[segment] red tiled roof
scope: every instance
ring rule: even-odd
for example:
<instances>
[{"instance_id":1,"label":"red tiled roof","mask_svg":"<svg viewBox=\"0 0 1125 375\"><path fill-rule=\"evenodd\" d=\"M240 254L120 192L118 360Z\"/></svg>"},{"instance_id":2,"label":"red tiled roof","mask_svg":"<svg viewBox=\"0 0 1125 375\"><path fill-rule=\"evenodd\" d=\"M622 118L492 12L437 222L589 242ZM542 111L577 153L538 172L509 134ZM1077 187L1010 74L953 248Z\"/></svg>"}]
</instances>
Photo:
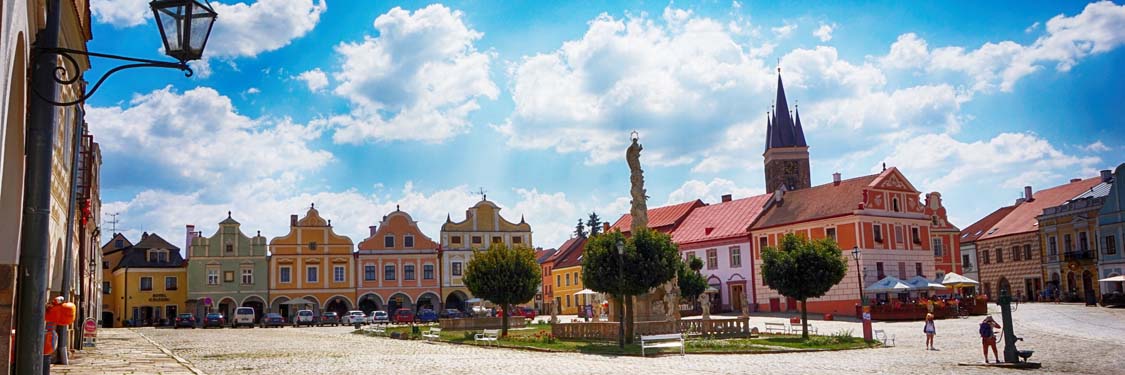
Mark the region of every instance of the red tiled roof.
<instances>
[{"instance_id":1,"label":"red tiled roof","mask_svg":"<svg viewBox=\"0 0 1125 375\"><path fill-rule=\"evenodd\" d=\"M705 205L702 201L697 199L697 200L666 206L648 209L648 227L664 232L668 232L675 228L664 228L678 224L694 209ZM632 218L631 214L624 214L614 224L610 229L617 229L626 234L631 231Z\"/></svg>"},{"instance_id":2,"label":"red tiled roof","mask_svg":"<svg viewBox=\"0 0 1125 375\"><path fill-rule=\"evenodd\" d=\"M1043 190L1033 193L1031 201L1026 201L1017 205L1013 211L998 222L977 240L983 240L1016 234L1038 231L1037 216L1041 215L1045 208L1057 206L1101 183L1100 177L1093 177Z\"/></svg>"},{"instance_id":3,"label":"red tiled roof","mask_svg":"<svg viewBox=\"0 0 1125 375\"><path fill-rule=\"evenodd\" d=\"M584 246L587 241L586 237L575 237L568 240L558 248L558 252L551 258L554 262L553 268L563 268L577 266L581 264L580 259L583 252Z\"/></svg>"},{"instance_id":4,"label":"red tiled roof","mask_svg":"<svg viewBox=\"0 0 1125 375\"><path fill-rule=\"evenodd\" d=\"M682 244L715 240L748 235L749 226L756 220L761 213L765 202L770 198L771 194L765 194L701 207L692 210L685 220L672 233L672 238L675 243Z\"/></svg>"},{"instance_id":5,"label":"red tiled roof","mask_svg":"<svg viewBox=\"0 0 1125 375\"><path fill-rule=\"evenodd\" d=\"M557 249L541 249L535 251L535 258L539 264L544 264L557 253Z\"/></svg>"},{"instance_id":6,"label":"red tiled roof","mask_svg":"<svg viewBox=\"0 0 1125 375\"><path fill-rule=\"evenodd\" d=\"M1016 206L1014 205L1000 208L974 223L960 232L961 236L961 243L963 244L975 241L1002 219L1014 210Z\"/></svg>"},{"instance_id":7,"label":"red tiled roof","mask_svg":"<svg viewBox=\"0 0 1125 375\"><path fill-rule=\"evenodd\" d=\"M781 204L776 204L760 216L759 220L752 225L754 229L764 228L846 214L853 212L863 200L863 190L871 185L881 174L890 173L895 169L891 168L881 173L843 180L837 185L829 183L808 188L785 192Z\"/></svg>"}]
</instances>

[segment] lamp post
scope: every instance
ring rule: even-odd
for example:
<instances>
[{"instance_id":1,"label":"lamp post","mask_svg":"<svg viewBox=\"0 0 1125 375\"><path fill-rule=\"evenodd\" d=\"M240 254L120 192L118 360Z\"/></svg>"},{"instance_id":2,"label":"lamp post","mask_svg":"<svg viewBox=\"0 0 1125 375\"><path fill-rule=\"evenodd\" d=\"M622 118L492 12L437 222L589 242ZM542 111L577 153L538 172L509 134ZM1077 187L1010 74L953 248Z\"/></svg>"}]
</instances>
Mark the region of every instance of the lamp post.
<instances>
[{"instance_id":1,"label":"lamp post","mask_svg":"<svg viewBox=\"0 0 1125 375\"><path fill-rule=\"evenodd\" d=\"M150 4L163 40L164 51L178 62L149 60L58 47L61 27L60 0L48 0L46 6L45 27L39 31L32 53L33 67L29 84L34 97L29 104L25 157L24 204L21 233L18 281L16 346L14 374L39 374L44 372L43 350L45 339L45 304L47 300L49 249L52 150L58 113L57 108L83 103L99 88L110 75L122 70L141 67L154 67L179 69L189 76L193 74L187 62L201 57L215 19L217 15L205 0L153 0ZM78 61L75 56L97 57L127 62L107 71L87 89L81 79ZM61 102L57 96L59 87L78 83L78 98Z\"/></svg>"},{"instance_id":2,"label":"lamp post","mask_svg":"<svg viewBox=\"0 0 1125 375\"><path fill-rule=\"evenodd\" d=\"M860 253L858 246L855 246L852 252L853 258L856 262L857 278L859 282L859 294L860 302L861 306L866 306L866 301L864 297L863 286L862 271L860 267L859 258Z\"/></svg>"},{"instance_id":3,"label":"lamp post","mask_svg":"<svg viewBox=\"0 0 1125 375\"><path fill-rule=\"evenodd\" d=\"M623 266L624 268L623 256L625 245L623 239L619 238L616 243L618 259L618 281L619 301L618 305L619 332L619 338L618 340L619 348L623 349L625 340L625 300L624 302L625 295L621 290L623 286Z\"/></svg>"},{"instance_id":4,"label":"lamp post","mask_svg":"<svg viewBox=\"0 0 1125 375\"><path fill-rule=\"evenodd\" d=\"M872 341L872 331L870 309L866 302L866 299L863 290L863 272L859 260L860 252L858 246L854 246L852 252L853 258L856 262L857 278L859 282L860 304L860 311L862 324L862 328L864 339L868 341Z\"/></svg>"}]
</instances>

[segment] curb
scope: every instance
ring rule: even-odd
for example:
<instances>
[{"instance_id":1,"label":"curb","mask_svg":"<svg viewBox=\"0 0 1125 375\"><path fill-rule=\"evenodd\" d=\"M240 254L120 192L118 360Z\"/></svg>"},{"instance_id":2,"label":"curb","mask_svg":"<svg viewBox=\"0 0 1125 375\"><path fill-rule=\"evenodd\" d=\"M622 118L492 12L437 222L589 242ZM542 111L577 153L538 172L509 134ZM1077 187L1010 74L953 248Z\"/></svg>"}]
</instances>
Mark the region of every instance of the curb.
<instances>
[{"instance_id":1,"label":"curb","mask_svg":"<svg viewBox=\"0 0 1125 375\"><path fill-rule=\"evenodd\" d=\"M206 373L193 366L189 361L175 354L170 350L150 338L134 328L130 328L129 330L136 333L165 354L172 358L178 363L186 368L194 374L199 375L207 375Z\"/></svg>"}]
</instances>

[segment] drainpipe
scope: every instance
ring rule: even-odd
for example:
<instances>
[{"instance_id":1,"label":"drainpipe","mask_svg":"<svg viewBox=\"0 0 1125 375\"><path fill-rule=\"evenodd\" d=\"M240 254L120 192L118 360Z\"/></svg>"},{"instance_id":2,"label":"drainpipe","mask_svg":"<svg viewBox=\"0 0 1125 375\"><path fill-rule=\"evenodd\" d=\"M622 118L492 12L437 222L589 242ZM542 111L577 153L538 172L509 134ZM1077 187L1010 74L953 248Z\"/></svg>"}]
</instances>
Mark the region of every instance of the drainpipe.
<instances>
[{"instance_id":1,"label":"drainpipe","mask_svg":"<svg viewBox=\"0 0 1125 375\"><path fill-rule=\"evenodd\" d=\"M84 131L84 125L80 125L75 128L72 144L72 161L70 171L70 183L66 225L65 248L64 254L61 294L67 302L71 302L71 284L73 280L73 250L75 203L77 196L77 185L78 167L80 152L80 140ZM81 320L77 320L70 326L57 326L59 340L57 346L63 350L56 350L55 364L69 365L68 350L69 346L69 332L74 324L81 324ZM77 107L81 118L84 111Z\"/></svg>"},{"instance_id":2,"label":"drainpipe","mask_svg":"<svg viewBox=\"0 0 1125 375\"><path fill-rule=\"evenodd\" d=\"M31 88L27 97L31 100L25 154L26 179L24 183L24 200L17 282L17 314L15 374L40 374L44 372L44 360L42 351L45 335L45 307L48 295L49 247L50 194L52 159L52 145L57 117L57 108L39 96L30 94L32 90L43 94L53 101L57 100L55 76L58 65L57 56L32 54L33 64ZM35 47L49 49L58 48L60 21L60 0L48 0L46 4L46 27L38 33Z\"/></svg>"}]
</instances>

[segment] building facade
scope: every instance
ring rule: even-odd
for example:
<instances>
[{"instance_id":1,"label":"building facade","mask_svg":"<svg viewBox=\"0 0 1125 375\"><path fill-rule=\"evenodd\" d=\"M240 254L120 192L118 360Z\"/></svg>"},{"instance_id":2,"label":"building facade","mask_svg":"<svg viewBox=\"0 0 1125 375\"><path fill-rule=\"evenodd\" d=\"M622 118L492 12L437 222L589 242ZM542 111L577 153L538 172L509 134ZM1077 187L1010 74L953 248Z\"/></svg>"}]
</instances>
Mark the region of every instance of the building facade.
<instances>
[{"instance_id":1,"label":"building facade","mask_svg":"<svg viewBox=\"0 0 1125 375\"><path fill-rule=\"evenodd\" d=\"M587 238L583 236L577 236L569 239L561 245L552 261L553 263L551 271L553 296L561 314L575 315L579 313L583 306L594 303L591 296L575 294L583 289L581 260Z\"/></svg>"},{"instance_id":2,"label":"building facade","mask_svg":"<svg viewBox=\"0 0 1125 375\"><path fill-rule=\"evenodd\" d=\"M1116 276L1125 275L1125 238L1125 188L1119 183L1125 175L1125 164L1120 164L1110 177L1114 183L1098 213L1098 231L1099 245L1098 265L1100 278L1107 278ZM1115 292L1123 292L1123 282L1101 282L1101 289L1102 293Z\"/></svg>"},{"instance_id":3,"label":"building facade","mask_svg":"<svg viewBox=\"0 0 1125 375\"><path fill-rule=\"evenodd\" d=\"M499 206L483 197L480 202L466 210L466 218L455 223L449 216L441 228L441 287L445 303L448 308L464 309L465 301L472 298L472 294L464 284L462 280L465 267L472 258L474 250L485 250L492 244L503 244L510 247L515 246L533 247L531 226L521 217L520 223L514 223L501 216Z\"/></svg>"},{"instance_id":4,"label":"building facade","mask_svg":"<svg viewBox=\"0 0 1125 375\"><path fill-rule=\"evenodd\" d=\"M999 208L981 219L962 230L960 236L963 275L973 280L980 280L979 266L981 258L978 252L983 252L983 249L978 249L976 241L994 226L998 222L1014 210L1015 205ZM973 288L978 293L982 293L984 288ZM970 290L964 290L963 292L973 292Z\"/></svg>"},{"instance_id":5,"label":"building facade","mask_svg":"<svg viewBox=\"0 0 1125 375\"><path fill-rule=\"evenodd\" d=\"M424 308L440 310L442 305L438 266L439 244L424 234L409 214L396 208L394 212L385 215L379 225L370 227L370 236L359 243L356 264L358 308L368 313L373 310L384 310L392 312L400 308L416 310Z\"/></svg>"},{"instance_id":6,"label":"building facade","mask_svg":"<svg viewBox=\"0 0 1125 375\"><path fill-rule=\"evenodd\" d=\"M941 193L932 192L925 195L924 214L930 218L930 240L935 260L935 279L939 279L948 273L964 274L960 242L960 229L949 221L945 208L942 203Z\"/></svg>"},{"instance_id":7,"label":"building facade","mask_svg":"<svg viewBox=\"0 0 1125 375\"><path fill-rule=\"evenodd\" d=\"M700 271L709 285L720 292L710 295L711 312L739 311L754 300L753 240L749 228L760 214L769 194L733 200L730 195L724 195L719 203L696 208L689 213L683 223L671 232L673 241L677 244L684 259L695 257L704 261L704 267Z\"/></svg>"},{"instance_id":8,"label":"building facade","mask_svg":"<svg viewBox=\"0 0 1125 375\"><path fill-rule=\"evenodd\" d=\"M169 325L177 314L185 311L187 297L186 274L186 265L179 248L171 244L156 234L144 233L139 241L134 245L112 250L114 259L119 251L120 260L113 266L109 298L112 302L110 314L102 314L113 322L113 327ZM110 247L115 247L119 244L116 237Z\"/></svg>"},{"instance_id":9,"label":"building facade","mask_svg":"<svg viewBox=\"0 0 1125 375\"><path fill-rule=\"evenodd\" d=\"M541 274L540 289L536 297L536 309L541 315L546 314L550 314L555 308L553 303L555 300L553 292L554 288L552 273L554 262L553 258L557 251L557 249L536 250L536 258L541 270Z\"/></svg>"},{"instance_id":10,"label":"building facade","mask_svg":"<svg viewBox=\"0 0 1125 375\"><path fill-rule=\"evenodd\" d=\"M242 232L240 223L232 218L228 211L228 217L220 222L216 231L209 237L195 237L190 246L187 280L190 311L200 317L209 312L218 312L229 319L233 318L235 308L242 306L255 308L256 321L265 311L269 290L267 247L266 239L259 233L251 238Z\"/></svg>"},{"instance_id":11,"label":"building facade","mask_svg":"<svg viewBox=\"0 0 1125 375\"><path fill-rule=\"evenodd\" d=\"M321 217L314 206L310 206L304 217L298 219L298 215L290 215L290 229L288 234L270 239L269 280L270 285L269 302L269 311L280 313L290 322L297 310L310 309L317 315L325 311L333 311L342 316L354 307L356 286L354 274L355 269L354 246L350 238L335 233L330 221Z\"/></svg>"}]
</instances>

